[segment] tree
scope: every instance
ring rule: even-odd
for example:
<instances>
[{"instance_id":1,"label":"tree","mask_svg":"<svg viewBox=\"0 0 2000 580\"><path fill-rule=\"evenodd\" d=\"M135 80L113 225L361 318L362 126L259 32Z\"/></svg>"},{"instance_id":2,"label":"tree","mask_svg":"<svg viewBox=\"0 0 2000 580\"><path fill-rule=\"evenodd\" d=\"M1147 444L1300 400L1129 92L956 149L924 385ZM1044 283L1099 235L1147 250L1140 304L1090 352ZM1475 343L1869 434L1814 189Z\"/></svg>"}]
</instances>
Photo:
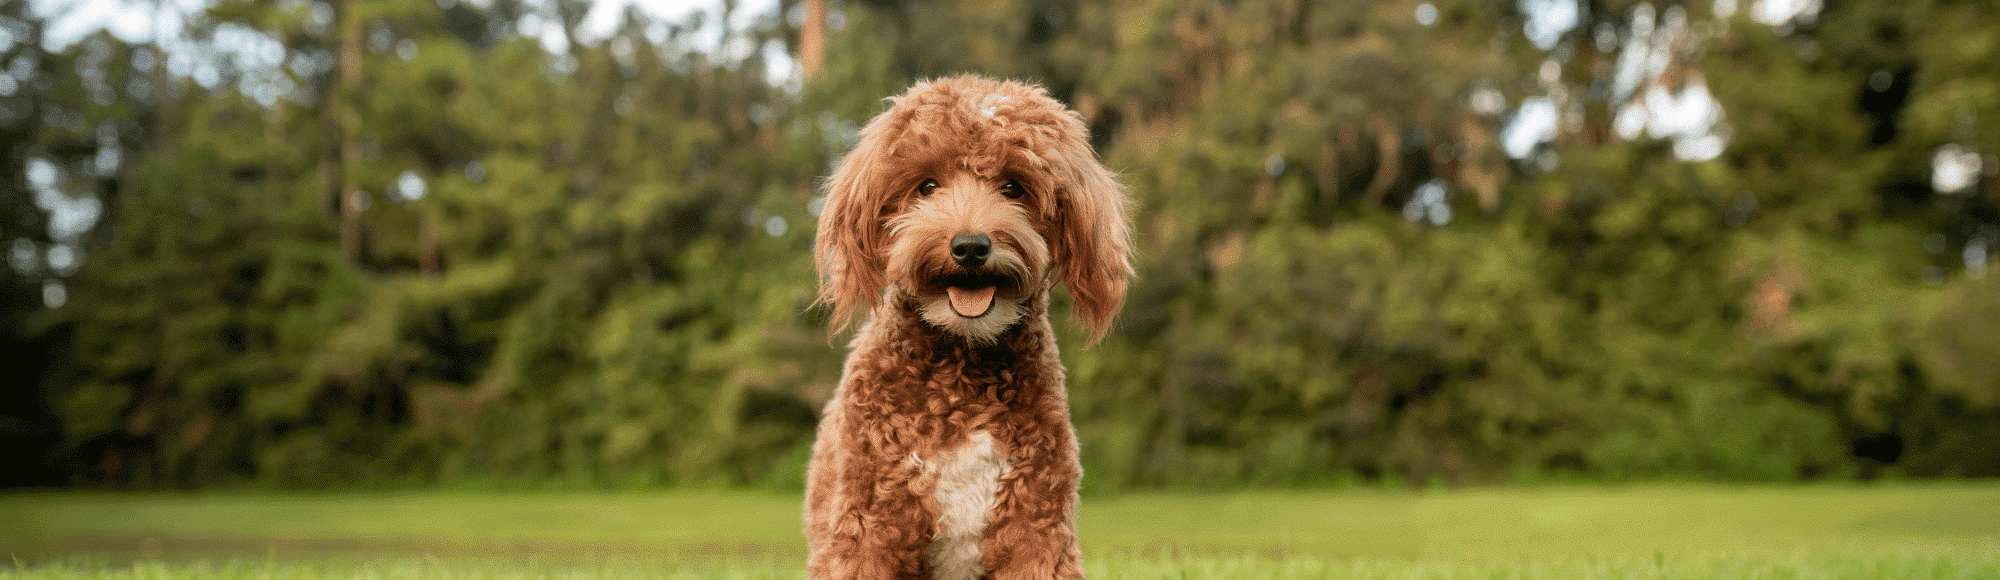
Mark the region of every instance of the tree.
<instances>
[{"instance_id":1,"label":"tree","mask_svg":"<svg viewBox=\"0 0 2000 580\"><path fill-rule=\"evenodd\" d=\"M0 144L0 167L19 168L0 181L0 245L7 253L8 271L0 276L0 358L0 363L30 379L30 384L0 390L0 447L7 455L0 459L20 467L0 477L0 485L40 485L54 482L61 472L49 463L58 439L56 417L31 381L45 374L49 356L39 328L46 288L61 288L61 274L47 263L48 252L57 246L49 235L47 210L41 207L60 200L55 165L47 148L39 147L45 135L59 132L36 121L46 113L56 113L53 77L57 64L41 46L42 21L26 13L25 4L0 5L0 62L7 66L0 75ZM31 160L38 160L38 174L31 179L28 169Z\"/></svg>"},{"instance_id":2,"label":"tree","mask_svg":"<svg viewBox=\"0 0 2000 580\"><path fill-rule=\"evenodd\" d=\"M217 4L185 36L131 47L103 34L55 55L10 43L0 65L35 70L0 106L41 124L0 120L12 164L58 177L0 183L0 240L32 246L0 289L16 355L47 366L38 387L1 411L0 435L53 451L65 478L145 485L402 485L434 482L797 485L816 409L836 381L841 352L811 301L810 231L818 179L882 102L921 78L967 72L1037 80L1086 117L1099 152L1135 195L1140 271L1118 327L1096 349L1066 349L1090 488L1697 477L1740 480L1994 474L2000 391L1983 364L2000 350L1990 257L2000 244L2000 136L1993 9L1973 3L1838 4L1793 14L1727 3L1166 1L824 2L821 65L806 79L773 78L779 54L811 53L809 7L790 2L746 28L701 15L670 23L630 11L610 39L581 37L581 3L359 1ZM43 181L103 207L96 227L53 229ZM191 75L162 67L182 41L218 51ZM0 7L9 35L31 37L37 22ZM49 267L59 245L85 256L70 274Z\"/></svg>"}]
</instances>

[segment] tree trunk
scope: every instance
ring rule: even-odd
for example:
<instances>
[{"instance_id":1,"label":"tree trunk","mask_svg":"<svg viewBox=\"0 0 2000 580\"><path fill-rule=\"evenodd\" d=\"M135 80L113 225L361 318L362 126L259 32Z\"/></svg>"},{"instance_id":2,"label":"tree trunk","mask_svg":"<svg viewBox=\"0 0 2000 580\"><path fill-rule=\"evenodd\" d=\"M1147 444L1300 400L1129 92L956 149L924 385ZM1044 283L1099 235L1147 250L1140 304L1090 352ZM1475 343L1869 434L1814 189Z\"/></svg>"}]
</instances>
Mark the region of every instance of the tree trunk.
<instances>
[{"instance_id":1,"label":"tree trunk","mask_svg":"<svg viewBox=\"0 0 2000 580\"><path fill-rule=\"evenodd\" d=\"M1378 140L1378 168L1365 191L1365 198L1370 205L1379 206L1384 200L1389 190L1399 178L1401 143L1400 127L1388 119L1378 116L1372 125Z\"/></svg>"},{"instance_id":2,"label":"tree trunk","mask_svg":"<svg viewBox=\"0 0 2000 580\"><path fill-rule=\"evenodd\" d=\"M800 33L800 47L799 52L800 74L803 80L809 80L817 76L823 65L824 42L826 19L826 0L805 0L805 21Z\"/></svg>"},{"instance_id":3,"label":"tree trunk","mask_svg":"<svg viewBox=\"0 0 2000 580\"><path fill-rule=\"evenodd\" d=\"M360 151L356 131L358 120L354 111L342 111L350 105L348 97L357 89L361 81L361 47L363 40L363 25L354 18L354 5L360 0L344 0L333 3L339 56L335 78L329 84L326 98L322 103L322 124L329 140L321 163L327 192L334 197L340 218L340 246L343 256L349 264L359 264L361 253L360 213L362 208L360 192L347 175L358 161Z\"/></svg>"}]
</instances>

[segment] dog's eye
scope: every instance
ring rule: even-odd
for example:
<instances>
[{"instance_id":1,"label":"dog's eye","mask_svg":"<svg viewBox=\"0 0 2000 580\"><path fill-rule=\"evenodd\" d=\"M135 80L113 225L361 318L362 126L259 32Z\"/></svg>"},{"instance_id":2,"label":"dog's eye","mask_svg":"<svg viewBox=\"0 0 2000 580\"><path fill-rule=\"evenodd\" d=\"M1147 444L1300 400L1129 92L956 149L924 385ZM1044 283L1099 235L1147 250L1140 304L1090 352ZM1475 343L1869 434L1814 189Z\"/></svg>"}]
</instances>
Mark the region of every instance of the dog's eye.
<instances>
[{"instance_id":1,"label":"dog's eye","mask_svg":"<svg viewBox=\"0 0 2000 580\"><path fill-rule=\"evenodd\" d=\"M935 191L940 185L933 179L925 179L917 188L917 192L921 195L929 195Z\"/></svg>"},{"instance_id":2,"label":"dog's eye","mask_svg":"<svg viewBox=\"0 0 2000 580\"><path fill-rule=\"evenodd\" d=\"M1006 198L1019 198L1026 194L1026 188L1015 181L1010 181L1001 187L1000 191Z\"/></svg>"}]
</instances>

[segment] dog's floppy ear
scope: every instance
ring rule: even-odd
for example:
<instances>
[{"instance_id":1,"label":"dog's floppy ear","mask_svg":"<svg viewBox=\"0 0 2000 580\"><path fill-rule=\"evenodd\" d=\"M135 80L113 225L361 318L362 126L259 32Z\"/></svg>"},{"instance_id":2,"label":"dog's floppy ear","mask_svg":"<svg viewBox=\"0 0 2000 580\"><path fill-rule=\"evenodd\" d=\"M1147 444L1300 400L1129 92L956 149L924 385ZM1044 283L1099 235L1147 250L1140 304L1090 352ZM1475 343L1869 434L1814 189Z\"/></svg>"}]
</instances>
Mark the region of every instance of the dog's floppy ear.
<instances>
[{"instance_id":1,"label":"dog's floppy ear","mask_svg":"<svg viewBox=\"0 0 2000 580\"><path fill-rule=\"evenodd\" d=\"M1058 196L1057 223L1060 240L1055 246L1055 259L1062 269L1063 281L1072 295L1076 314L1090 332L1090 343L1095 344L1106 334L1125 296L1130 274L1131 226L1127 213L1127 197L1116 176L1099 162L1087 141L1087 127L1072 112L1055 151L1057 157L1049 160L1064 189Z\"/></svg>"},{"instance_id":2,"label":"dog's floppy ear","mask_svg":"<svg viewBox=\"0 0 2000 580\"><path fill-rule=\"evenodd\" d=\"M836 333L844 329L877 298L886 283L884 249L886 242L884 218L892 201L885 179L886 156L891 152L886 134L894 120L885 113L860 130L858 142L827 179L814 242L815 262L819 280L819 303L832 307L831 330Z\"/></svg>"}]
</instances>

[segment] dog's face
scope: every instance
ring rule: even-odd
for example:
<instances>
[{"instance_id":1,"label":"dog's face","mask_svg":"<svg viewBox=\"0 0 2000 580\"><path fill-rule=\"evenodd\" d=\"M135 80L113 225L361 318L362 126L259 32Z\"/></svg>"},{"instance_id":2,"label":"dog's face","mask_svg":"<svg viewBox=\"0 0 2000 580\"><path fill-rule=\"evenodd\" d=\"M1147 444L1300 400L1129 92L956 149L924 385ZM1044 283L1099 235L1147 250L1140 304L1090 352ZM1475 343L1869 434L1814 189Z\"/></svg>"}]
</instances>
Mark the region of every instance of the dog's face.
<instances>
[{"instance_id":1,"label":"dog's face","mask_svg":"<svg viewBox=\"0 0 2000 580\"><path fill-rule=\"evenodd\" d=\"M1033 302L1060 281L1067 286L1094 341L1102 337L1123 298L1129 273L1129 230L1122 188L1091 152L1082 120L1036 86L959 76L917 85L861 130L859 142L829 178L815 242L816 262L821 277L821 301L833 305L837 325L845 325L862 305L874 303L886 286L892 305L908 303L931 325L974 341L991 340L1029 315Z\"/></svg>"},{"instance_id":2,"label":"dog's face","mask_svg":"<svg viewBox=\"0 0 2000 580\"><path fill-rule=\"evenodd\" d=\"M955 334L975 339L991 339L1021 320L1031 294L1044 291L1053 284L1049 278L1050 251L1046 239L1037 228L1023 199L1032 194L1021 181L1007 176L985 177L960 169L925 178L915 188L914 195L888 221L887 281L914 301L924 321Z\"/></svg>"}]
</instances>

